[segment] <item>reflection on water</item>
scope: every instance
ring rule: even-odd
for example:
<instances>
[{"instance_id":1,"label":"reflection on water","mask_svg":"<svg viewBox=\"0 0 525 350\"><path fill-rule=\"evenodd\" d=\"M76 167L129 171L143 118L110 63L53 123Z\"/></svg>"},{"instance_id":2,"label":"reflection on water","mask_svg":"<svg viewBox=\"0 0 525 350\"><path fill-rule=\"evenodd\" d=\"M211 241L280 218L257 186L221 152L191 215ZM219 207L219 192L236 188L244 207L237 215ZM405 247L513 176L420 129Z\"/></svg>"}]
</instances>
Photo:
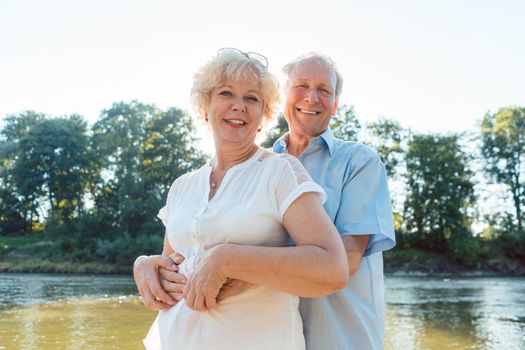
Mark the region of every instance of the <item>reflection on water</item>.
<instances>
[{"instance_id":1,"label":"reflection on water","mask_svg":"<svg viewBox=\"0 0 525 350\"><path fill-rule=\"evenodd\" d=\"M42 304L36 304L21 308L12 308L1 311L0 324L0 349L40 349L44 350L57 349L143 349L141 341L154 318L155 313L145 310L137 296L116 298L53 302Z\"/></svg>"},{"instance_id":2,"label":"reflection on water","mask_svg":"<svg viewBox=\"0 0 525 350\"><path fill-rule=\"evenodd\" d=\"M0 274L0 349L143 349L141 342L156 314L145 309L138 298L132 279L127 276L85 276L29 274L25 275ZM389 350L398 349L522 349L525 336L525 278L466 278L386 277L387 325L385 348Z\"/></svg>"},{"instance_id":3,"label":"reflection on water","mask_svg":"<svg viewBox=\"0 0 525 350\"><path fill-rule=\"evenodd\" d=\"M76 298L85 296L94 297L101 297L109 295L115 296L122 295L137 295L137 290L129 276L94 275L22 274L4 274L0 273L0 310L13 305L23 305L40 303L68 298Z\"/></svg>"},{"instance_id":4,"label":"reflection on water","mask_svg":"<svg viewBox=\"0 0 525 350\"><path fill-rule=\"evenodd\" d=\"M156 314L145 309L137 296L137 291L130 276L51 275L41 274L0 274L0 350L28 349L143 349L141 340Z\"/></svg>"},{"instance_id":5,"label":"reflection on water","mask_svg":"<svg viewBox=\"0 0 525 350\"><path fill-rule=\"evenodd\" d=\"M388 277L386 281L387 323L386 345L387 349L515 349L523 349L525 336L525 278L444 278Z\"/></svg>"}]
</instances>

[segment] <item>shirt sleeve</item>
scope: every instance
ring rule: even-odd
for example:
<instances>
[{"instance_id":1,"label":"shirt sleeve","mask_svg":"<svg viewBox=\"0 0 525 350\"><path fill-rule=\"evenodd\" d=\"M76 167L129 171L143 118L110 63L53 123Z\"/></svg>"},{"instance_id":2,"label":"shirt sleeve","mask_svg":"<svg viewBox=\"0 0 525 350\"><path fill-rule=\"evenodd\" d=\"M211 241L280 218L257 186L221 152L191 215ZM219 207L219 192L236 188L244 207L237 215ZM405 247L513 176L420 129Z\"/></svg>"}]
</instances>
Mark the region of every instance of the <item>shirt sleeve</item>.
<instances>
[{"instance_id":1,"label":"shirt sleeve","mask_svg":"<svg viewBox=\"0 0 525 350\"><path fill-rule=\"evenodd\" d=\"M169 219L169 211L170 203L173 203L174 197L176 192L176 188L179 181L180 177L174 181L169 190L167 198L166 203L159 211L157 215L157 216L162 222L165 227L167 227Z\"/></svg>"},{"instance_id":2,"label":"shirt sleeve","mask_svg":"<svg viewBox=\"0 0 525 350\"><path fill-rule=\"evenodd\" d=\"M390 249L395 246L395 237L392 216L392 210L385 168L378 155L369 149L362 158L358 159L358 164L352 166L350 177L343 186L339 210L335 222L336 227L341 235L357 235L370 234L370 240L363 256Z\"/></svg>"},{"instance_id":3,"label":"shirt sleeve","mask_svg":"<svg viewBox=\"0 0 525 350\"><path fill-rule=\"evenodd\" d=\"M276 199L277 203L278 211L282 219L286 211L292 203L304 193L309 192L317 193L323 204L326 200L326 194L322 187L317 184L312 180L303 166L295 157L288 155L279 155L280 161L279 177L275 186Z\"/></svg>"}]
</instances>

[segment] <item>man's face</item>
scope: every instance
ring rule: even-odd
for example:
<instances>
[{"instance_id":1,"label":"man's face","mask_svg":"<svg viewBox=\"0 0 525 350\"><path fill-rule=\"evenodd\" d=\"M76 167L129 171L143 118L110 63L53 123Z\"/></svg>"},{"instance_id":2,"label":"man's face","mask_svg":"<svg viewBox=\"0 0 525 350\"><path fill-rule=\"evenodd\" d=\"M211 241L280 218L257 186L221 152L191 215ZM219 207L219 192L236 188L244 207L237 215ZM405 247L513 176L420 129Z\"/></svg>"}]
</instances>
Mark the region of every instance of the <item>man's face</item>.
<instances>
[{"instance_id":1,"label":"man's face","mask_svg":"<svg viewBox=\"0 0 525 350\"><path fill-rule=\"evenodd\" d=\"M319 135L327 129L331 118L336 112L338 103L338 99L335 94L336 82L336 75L328 65L321 61L314 59L305 59L296 64L289 75L286 90L286 104L284 113L289 125L292 136L299 136L311 138Z\"/></svg>"}]
</instances>

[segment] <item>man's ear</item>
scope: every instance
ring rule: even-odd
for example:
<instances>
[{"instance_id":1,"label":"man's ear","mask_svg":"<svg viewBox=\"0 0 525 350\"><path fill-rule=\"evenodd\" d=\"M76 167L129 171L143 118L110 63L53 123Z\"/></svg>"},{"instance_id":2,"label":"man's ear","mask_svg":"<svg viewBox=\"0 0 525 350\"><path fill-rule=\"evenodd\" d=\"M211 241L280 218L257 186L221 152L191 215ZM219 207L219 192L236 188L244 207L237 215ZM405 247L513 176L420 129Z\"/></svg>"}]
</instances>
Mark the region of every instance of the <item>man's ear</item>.
<instances>
[{"instance_id":1,"label":"man's ear","mask_svg":"<svg viewBox=\"0 0 525 350\"><path fill-rule=\"evenodd\" d=\"M337 98L335 99L332 111L332 115L335 115L337 111L338 107L339 97L335 97Z\"/></svg>"}]
</instances>

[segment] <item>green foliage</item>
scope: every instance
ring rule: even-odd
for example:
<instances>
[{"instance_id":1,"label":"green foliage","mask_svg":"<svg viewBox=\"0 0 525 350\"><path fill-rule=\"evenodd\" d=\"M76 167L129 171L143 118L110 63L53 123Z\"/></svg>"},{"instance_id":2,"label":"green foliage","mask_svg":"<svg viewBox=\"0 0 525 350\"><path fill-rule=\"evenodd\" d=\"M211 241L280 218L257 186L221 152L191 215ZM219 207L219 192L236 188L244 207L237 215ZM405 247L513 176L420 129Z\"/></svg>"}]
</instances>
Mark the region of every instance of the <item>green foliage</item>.
<instances>
[{"instance_id":1,"label":"green foliage","mask_svg":"<svg viewBox=\"0 0 525 350\"><path fill-rule=\"evenodd\" d=\"M507 232L504 234L502 234L492 241L491 242L493 246L501 252L504 256L518 260L525 264L525 236L523 233L515 232Z\"/></svg>"},{"instance_id":2,"label":"green foliage","mask_svg":"<svg viewBox=\"0 0 525 350\"><path fill-rule=\"evenodd\" d=\"M73 218L74 213L80 211L82 207L82 196L87 183L86 173L90 171L91 160L88 154L88 142L86 122L80 117L75 115L68 118L44 119L37 121L19 141L18 150L19 154L15 163L13 171L14 182L21 195L25 197L35 197L36 201L45 200L49 206L51 212L60 211L62 220L69 221Z\"/></svg>"},{"instance_id":3,"label":"green foliage","mask_svg":"<svg viewBox=\"0 0 525 350\"><path fill-rule=\"evenodd\" d=\"M96 256L104 261L124 266L131 266L138 255L158 254L162 251L163 239L162 235L158 234L149 235L145 234L141 234L135 237L125 234L119 236L113 240L98 239L96 242Z\"/></svg>"},{"instance_id":4,"label":"green foliage","mask_svg":"<svg viewBox=\"0 0 525 350\"><path fill-rule=\"evenodd\" d=\"M261 144L262 147L269 148L273 147L274 143L282 136L286 133L288 132L288 125L286 120L284 116L285 115L281 113L278 117L276 126L266 132L266 138Z\"/></svg>"},{"instance_id":5,"label":"green foliage","mask_svg":"<svg viewBox=\"0 0 525 350\"><path fill-rule=\"evenodd\" d=\"M23 210L20 202L16 196L10 191L8 186L0 188L0 235L16 235L24 232L26 225L24 218L22 215Z\"/></svg>"},{"instance_id":6,"label":"green foliage","mask_svg":"<svg viewBox=\"0 0 525 350\"><path fill-rule=\"evenodd\" d=\"M0 194L0 198L6 211L2 210L0 214L2 225L2 233L7 234L15 234L21 232L31 232L39 215L38 210L37 195L31 191L31 192L22 193L15 183L21 177L15 168L23 155L20 150L20 144L28 135L33 127L40 122L45 119L45 115L38 113L29 111L16 115L10 115L5 118L5 123L0 133L0 183L1 189ZM8 213L13 209L17 211L20 217L20 222L14 213ZM25 169L24 172L32 176L31 169Z\"/></svg>"},{"instance_id":7,"label":"green foliage","mask_svg":"<svg viewBox=\"0 0 525 350\"><path fill-rule=\"evenodd\" d=\"M459 145L459 136L421 135L414 135L410 141L406 158L407 172L406 176L407 194L405 202L405 209L406 231L413 236L412 241L413 247L441 252L447 252L448 241L456 237L468 237L470 233L471 216L468 210L474 206L474 189L472 181L472 174L467 165L468 158Z\"/></svg>"},{"instance_id":8,"label":"green foliage","mask_svg":"<svg viewBox=\"0 0 525 350\"><path fill-rule=\"evenodd\" d=\"M511 194L515 211L516 228L520 232L524 231L525 209L525 108L502 108L495 114L488 113L483 119L481 125L481 135L482 145L481 149L485 162L485 171L493 181L506 185Z\"/></svg>"},{"instance_id":9,"label":"green foliage","mask_svg":"<svg viewBox=\"0 0 525 350\"><path fill-rule=\"evenodd\" d=\"M81 116L54 118L35 112L26 112L6 117L0 133L0 258L5 261L27 261L18 265L34 271L98 269L108 271L108 266L120 266L129 268L137 255L161 252L163 226L155 216L163 205L170 185L177 177L202 165L204 156L196 147L195 130L191 118L176 107L164 111L153 106L134 101L129 103L116 103L102 112L98 121L90 129ZM368 124L363 131L352 107L342 105L330 126L337 137L355 142L365 130L366 141L377 150L384 162L389 176L398 179L403 174L406 185L404 211L394 213L396 234L399 251L421 260L422 265L435 252L466 264L473 264L479 257L489 259L494 255L501 254L525 262L525 235L523 227L525 200L524 168L525 108L507 108L484 117L481 130L482 152L485 171L492 181L506 185L514 202L514 214L503 209L486 216L488 224L481 237L472 237L470 230L475 204L473 174L468 165L472 158L460 147L461 135L444 136L436 134L407 136L397 121L384 119ZM268 134L262 146L269 147L289 129L282 114ZM44 258L50 260L35 267ZM101 265L87 267L95 261Z\"/></svg>"},{"instance_id":10,"label":"green foliage","mask_svg":"<svg viewBox=\"0 0 525 350\"><path fill-rule=\"evenodd\" d=\"M342 105L338 109L336 114L332 117L330 125L331 128L335 137L348 141L357 141L359 133L361 129L361 125L355 114L353 106Z\"/></svg>"},{"instance_id":11,"label":"green foliage","mask_svg":"<svg viewBox=\"0 0 525 350\"><path fill-rule=\"evenodd\" d=\"M128 263L140 253L159 252L162 248L162 225L155 215L163 205L171 183L179 176L204 164L203 155L196 147L195 129L191 118L181 110L174 108L162 111L153 106L134 101L130 103L116 103L104 112L90 131L84 119L77 115L61 118L52 118L39 113L27 112L7 117L0 133L0 235L12 235L44 230L51 244L23 248L19 247L24 254L43 254L48 257L79 262L89 261L97 257L116 263ZM2 253L10 249L2 246ZM159 235L149 235L155 231Z\"/></svg>"},{"instance_id":12,"label":"green foliage","mask_svg":"<svg viewBox=\"0 0 525 350\"><path fill-rule=\"evenodd\" d=\"M478 239L474 237L462 235L452 235L447 248L449 255L453 258L458 261L464 262L471 263L475 262L479 257L481 249L480 243Z\"/></svg>"},{"instance_id":13,"label":"green foliage","mask_svg":"<svg viewBox=\"0 0 525 350\"><path fill-rule=\"evenodd\" d=\"M404 139L403 134L404 131L398 122L390 119L381 118L377 121L367 125L367 130L371 137L370 143L373 148L376 149L385 166L388 176L393 178L398 172L398 168L403 161L404 151L402 147L402 143Z\"/></svg>"},{"instance_id":14,"label":"green foliage","mask_svg":"<svg viewBox=\"0 0 525 350\"><path fill-rule=\"evenodd\" d=\"M195 148L195 129L189 116L176 108L163 112L152 105L147 105L134 101L130 103L116 103L109 109L105 110L93 128L92 146L98 157L97 168L101 175L96 181L92 194L95 200L95 211L99 212L103 208L102 216L106 219L99 221L101 231L135 235L162 230L158 222L154 219L166 196L170 185L179 176L203 164L203 154Z\"/></svg>"}]
</instances>

